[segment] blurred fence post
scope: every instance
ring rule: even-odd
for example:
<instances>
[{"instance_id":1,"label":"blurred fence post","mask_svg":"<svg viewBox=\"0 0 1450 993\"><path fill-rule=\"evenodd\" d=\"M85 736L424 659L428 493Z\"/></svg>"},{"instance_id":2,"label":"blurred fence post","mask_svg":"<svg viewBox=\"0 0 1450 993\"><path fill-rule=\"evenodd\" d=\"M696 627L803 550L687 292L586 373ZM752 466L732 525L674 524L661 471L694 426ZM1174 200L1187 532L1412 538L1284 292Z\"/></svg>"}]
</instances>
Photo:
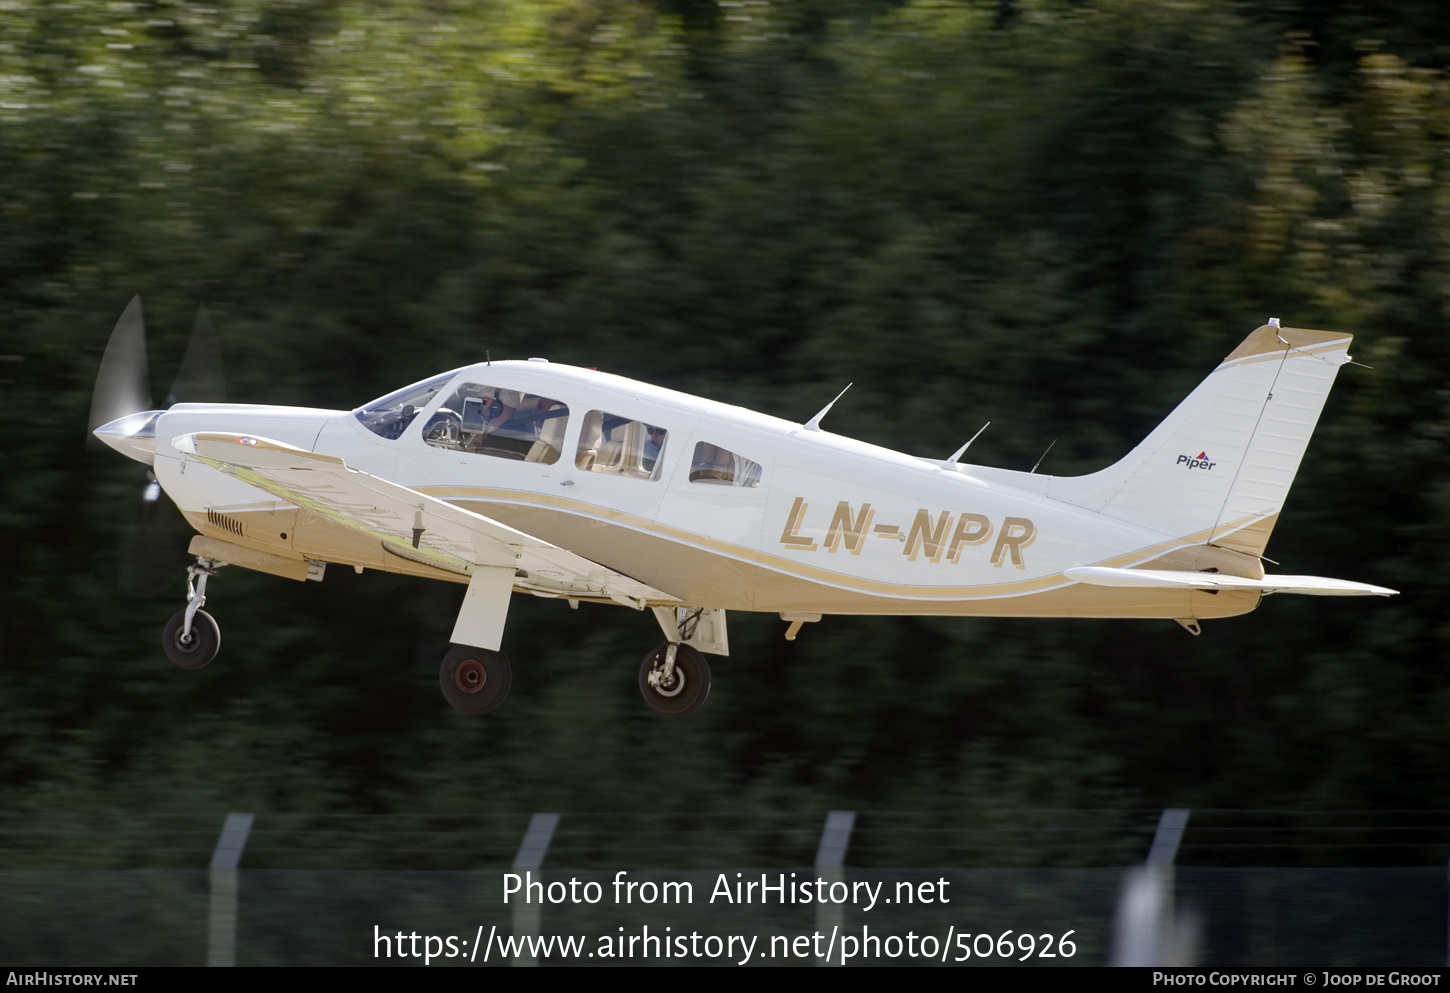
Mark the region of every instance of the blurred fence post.
<instances>
[{"instance_id":1,"label":"blurred fence post","mask_svg":"<svg viewBox=\"0 0 1450 993\"><path fill-rule=\"evenodd\" d=\"M1190 814L1188 809L1166 808L1162 813L1144 866L1130 868L1125 874L1115 918L1110 965L1143 967L1189 964L1184 960L1196 957L1196 922L1175 912L1175 862Z\"/></svg>"},{"instance_id":2,"label":"blurred fence post","mask_svg":"<svg viewBox=\"0 0 1450 993\"><path fill-rule=\"evenodd\" d=\"M559 813L534 813L521 843L513 864L515 870L534 871L536 880L542 878L541 868L560 819ZM513 933L515 938L536 937L541 934L541 906L528 900L528 892L526 888L522 890L526 899L513 905ZM536 966L538 962L534 953L521 951L513 960L513 966Z\"/></svg>"},{"instance_id":3,"label":"blurred fence post","mask_svg":"<svg viewBox=\"0 0 1450 993\"><path fill-rule=\"evenodd\" d=\"M1175 864L1177 854L1190 814L1190 810L1178 808L1166 808L1162 812L1149 853L1145 864L1171 867Z\"/></svg>"},{"instance_id":4,"label":"blurred fence post","mask_svg":"<svg viewBox=\"0 0 1450 993\"><path fill-rule=\"evenodd\" d=\"M829 891L831 883L844 881L844 859L850 843L856 817L855 811L828 811L821 835L815 860L816 877L826 883L824 890ZM817 903L816 916L816 931L824 935L829 944L832 929L840 927L844 919L843 905L827 902ZM824 958L817 958L816 965L831 965L830 961Z\"/></svg>"},{"instance_id":5,"label":"blurred fence post","mask_svg":"<svg viewBox=\"0 0 1450 993\"><path fill-rule=\"evenodd\" d=\"M239 863L254 822L254 815L250 813L228 813L210 863L210 898L207 966L230 967L235 966L239 872Z\"/></svg>"}]
</instances>

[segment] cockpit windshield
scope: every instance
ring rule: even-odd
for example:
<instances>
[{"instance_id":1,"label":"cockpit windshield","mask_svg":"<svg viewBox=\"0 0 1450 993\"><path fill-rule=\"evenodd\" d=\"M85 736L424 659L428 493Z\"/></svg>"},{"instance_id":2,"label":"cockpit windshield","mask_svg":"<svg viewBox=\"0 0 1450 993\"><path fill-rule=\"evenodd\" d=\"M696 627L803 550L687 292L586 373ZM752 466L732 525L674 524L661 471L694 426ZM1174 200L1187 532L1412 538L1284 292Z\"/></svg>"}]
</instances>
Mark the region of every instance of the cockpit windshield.
<instances>
[{"instance_id":1,"label":"cockpit windshield","mask_svg":"<svg viewBox=\"0 0 1450 993\"><path fill-rule=\"evenodd\" d=\"M384 438L393 439L400 437L415 417L454 377L454 373L445 373L397 391L358 409L355 413L356 418L372 432Z\"/></svg>"}]
</instances>

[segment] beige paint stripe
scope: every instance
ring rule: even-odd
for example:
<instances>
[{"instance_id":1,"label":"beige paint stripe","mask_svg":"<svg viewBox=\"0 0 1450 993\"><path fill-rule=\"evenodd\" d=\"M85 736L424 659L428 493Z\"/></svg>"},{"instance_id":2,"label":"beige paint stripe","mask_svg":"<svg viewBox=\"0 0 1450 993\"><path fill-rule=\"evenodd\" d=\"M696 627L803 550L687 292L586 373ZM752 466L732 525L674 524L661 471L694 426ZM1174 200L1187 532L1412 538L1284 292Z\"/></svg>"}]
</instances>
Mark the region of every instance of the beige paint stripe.
<instances>
[{"instance_id":1,"label":"beige paint stripe","mask_svg":"<svg viewBox=\"0 0 1450 993\"><path fill-rule=\"evenodd\" d=\"M1264 325L1254 331L1224 359L1220 367L1256 361L1267 361L1283 357L1290 349L1301 354L1312 354L1346 347L1352 342L1353 336L1342 332L1331 332L1293 328L1276 328L1270 325Z\"/></svg>"},{"instance_id":2,"label":"beige paint stripe","mask_svg":"<svg viewBox=\"0 0 1450 993\"><path fill-rule=\"evenodd\" d=\"M486 502L502 502L534 507L549 507L606 520L640 531L708 549L738 560L747 561L785 575L817 581L835 587L881 595L925 599L964 599L1012 596L1050 589L1075 583L1061 573L1010 583L963 586L917 586L858 578L655 522L649 519L568 498L507 490L463 486L419 487L418 491L442 500L449 497ZM1168 551L1206 541L1213 533L1240 527L1265 515L1255 515L1215 528L1211 527L1184 537L1171 539L1088 564L1108 566L1120 566L1148 561Z\"/></svg>"},{"instance_id":3,"label":"beige paint stripe","mask_svg":"<svg viewBox=\"0 0 1450 993\"><path fill-rule=\"evenodd\" d=\"M960 598L1010 595L1037 591L1073 582L1060 574L1012 583L969 586L916 586L863 579L835 572L722 541L636 516L565 498L544 497L538 502L586 516L601 518L625 525L639 531L676 540L718 552L732 558L763 566L782 574L811 579L833 586L895 596L925 598ZM419 488L420 492L437 497L453 496L489 502L504 502L535 506L534 495L521 491L488 490L464 487Z\"/></svg>"},{"instance_id":4,"label":"beige paint stripe","mask_svg":"<svg viewBox=\"0 0 1450 993\"><path fill-rule=\"evenodd\" d=\"M1237 367L1243 365L1276 360L1286 357L1286 352L1295 355L1316 355L1340 350L1347 347L1351 340L1347 338L1337 343L1322 347L1310 348L1293 347L1287 350L1281 347L1277 352L1265 353L1235 360L1231 362L1226 361L1222 363L1219 368L1230 367Z\"/></svg>"}]
</instances>

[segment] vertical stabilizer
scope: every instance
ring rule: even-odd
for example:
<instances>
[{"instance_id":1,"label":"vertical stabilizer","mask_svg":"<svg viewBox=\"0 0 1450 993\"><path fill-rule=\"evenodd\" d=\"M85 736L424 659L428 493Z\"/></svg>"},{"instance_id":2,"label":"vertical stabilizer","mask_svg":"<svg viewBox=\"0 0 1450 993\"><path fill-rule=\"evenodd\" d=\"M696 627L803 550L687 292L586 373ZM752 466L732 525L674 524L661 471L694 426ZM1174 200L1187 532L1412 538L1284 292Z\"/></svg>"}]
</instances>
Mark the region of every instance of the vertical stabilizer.
<instances>
[{"instance_id":1,"label":"vertical stabilizer","mask_svg":"<svg viewBox=\"0 0 1450 993\"><path fill-rule=\"evenodd\" d=\"M1255 556L1261 555L1292 483L1339 367L1348 361L1349 334L1264 325L1248 336L1144 441L1119 462L1092 475L1054 478L1048 491L1051 497L1196 543L1210 544Z\"/></svg>"}]
</instances>

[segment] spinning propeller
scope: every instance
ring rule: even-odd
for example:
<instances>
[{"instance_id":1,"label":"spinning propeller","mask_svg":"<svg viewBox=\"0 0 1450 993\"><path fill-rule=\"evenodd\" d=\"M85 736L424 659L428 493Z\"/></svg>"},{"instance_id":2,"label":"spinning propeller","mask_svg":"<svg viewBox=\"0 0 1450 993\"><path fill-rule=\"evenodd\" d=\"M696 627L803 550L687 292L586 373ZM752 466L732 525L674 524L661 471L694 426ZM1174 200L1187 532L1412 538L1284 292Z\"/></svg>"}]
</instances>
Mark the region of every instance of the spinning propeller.
<instances>
[{"instance_id":1,"label":"spinning propeller","mask_svg":"<svg viewBox=\"0 0 1450 993\"><path fill-rule=\"evenodd\" d=\"M89 445L94 448L102 442L149 466L154 458L154 425L161 412L178 402L225 402L225 383L217 336L205 307L200 308L178 374L162 406L154 407L150 392L145 327L140 295L133 298L117 322L101 362L94 389L89 422ZM153 471L148 467L138 503L133 508L121 549L119 581L124 592L141 598L156 595L174 583L186 564L184 523L162 491Z\"/></svg>"}]
</instances>

